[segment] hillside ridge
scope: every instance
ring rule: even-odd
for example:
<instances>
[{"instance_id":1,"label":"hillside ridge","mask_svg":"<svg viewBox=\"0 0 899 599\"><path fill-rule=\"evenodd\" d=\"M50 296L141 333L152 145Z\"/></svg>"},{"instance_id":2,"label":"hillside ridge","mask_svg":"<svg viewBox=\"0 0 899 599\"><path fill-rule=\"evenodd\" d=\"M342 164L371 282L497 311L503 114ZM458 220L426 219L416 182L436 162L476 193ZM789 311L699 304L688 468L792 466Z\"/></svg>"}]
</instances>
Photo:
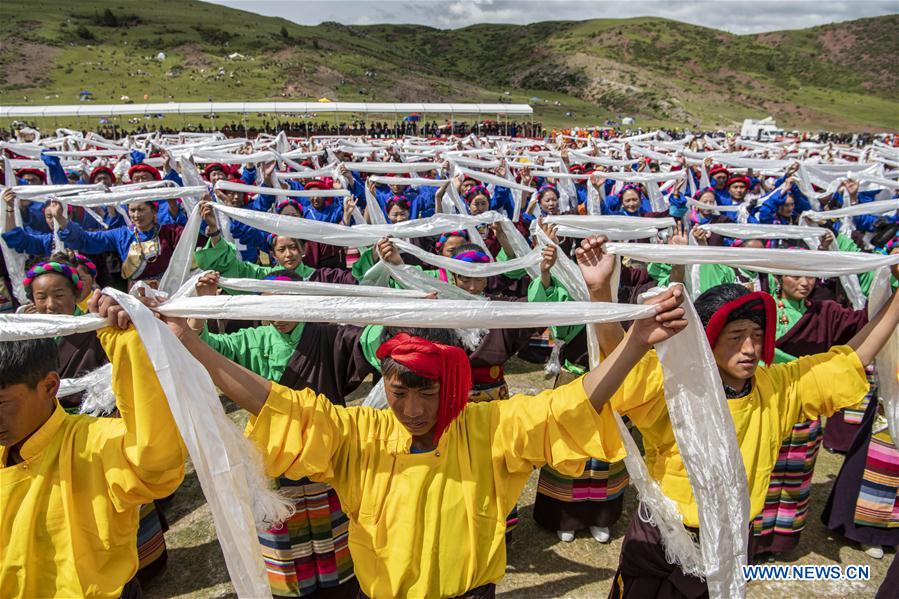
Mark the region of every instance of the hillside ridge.
<instances>
[{"instance_id":1,"label":"hillside ridge","mask_svg":"<svg viewBox=\"0 0 899 599\"><path fill-rule=\"evenodd\" d=\"M849 130L899 129L899 113L894 100L899 94L899 35L899 13L802 29L740 35L655 17L542 22L526 25L478 24L448 31L419 25L346 25L330 22L311 27L196 0L159 0L150 5L133 0L69 2L65 0L6 0L0 4L0 103L7 105L75 103L83 90L97 103L152 101L261 100L269 99L404 102L532 102L536 118L550 125L598 124L627 114L645 125L733 127L743 118L773 116L786 128Z\"/></svg>"}]
</instances>

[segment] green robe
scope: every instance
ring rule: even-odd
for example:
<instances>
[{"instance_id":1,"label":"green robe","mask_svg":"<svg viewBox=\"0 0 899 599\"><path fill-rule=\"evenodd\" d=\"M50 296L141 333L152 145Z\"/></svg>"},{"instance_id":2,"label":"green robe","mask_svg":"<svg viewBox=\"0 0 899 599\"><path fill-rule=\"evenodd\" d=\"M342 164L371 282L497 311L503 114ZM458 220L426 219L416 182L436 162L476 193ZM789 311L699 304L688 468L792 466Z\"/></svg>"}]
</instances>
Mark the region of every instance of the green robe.
<instances>
[{"instance_id":1,"label":"green robe","mask_svg":"<svg viewBox=\"0 0 899 599\"><path fill-rule=\"evenodd\" d=\"M275 271L284 269L280 266L264 266L253 263L238 260L235 246L221 239L214 247L209 239L204 247L195 251L195 259L198 267L203 270L213 270L219 272L223 277L256 279L261 280ZM293 270L306 281L316 270L302 263Z\"/></svg>"},{"instance_id":2,"label":"green robe","mask_svg":"<svg viewBox=\"0 0 899 599\"><path fill-rule=\"evenodd\" d=\"M200 336L205 343L222 355L269 380L279 381L303 333L306 323L299 323L289 334L283 334L271 324L257 327L242 329L236 332L227 334L212 334L205 327Z\"/></svg>"}]
</instances>

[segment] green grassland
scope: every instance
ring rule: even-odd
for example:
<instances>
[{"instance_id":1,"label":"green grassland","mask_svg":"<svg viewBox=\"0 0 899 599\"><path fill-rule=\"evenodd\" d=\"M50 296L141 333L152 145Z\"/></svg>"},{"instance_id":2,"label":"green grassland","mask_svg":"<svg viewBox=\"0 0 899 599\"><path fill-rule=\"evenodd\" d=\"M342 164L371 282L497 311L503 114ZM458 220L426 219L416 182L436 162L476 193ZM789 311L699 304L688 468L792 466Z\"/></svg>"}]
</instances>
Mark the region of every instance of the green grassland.
<instances>
[{"instance_id":1,"label":"green grassland","mask_svg":"<svg viewBox=\"0 0 899 599\"><path fill-rule=\"evenodd\" d=\"M128 0L70 2L66 0L4 0L0 5L0 105L76 103L81 90L90 90L96 103L119 103L123 95L135 102L265 100L417 101L527 102L534 96L535 118L550 127L597 124L622 114L636 117L639 125L734 127L744 118L771 115L786 129L899 130L899 111L895 102L899 79L895 57L899 52L899 14L793 31L740 36L659 18L540 23L524 26L483 24L449 31L410 25L347 26L331 22L312 27L193 0L160 0L151 4ZM165 123L182 124L198 118L168 118ZM248 114L248 125L260 122L262 118Z\"/></svg>"}]
</instances>

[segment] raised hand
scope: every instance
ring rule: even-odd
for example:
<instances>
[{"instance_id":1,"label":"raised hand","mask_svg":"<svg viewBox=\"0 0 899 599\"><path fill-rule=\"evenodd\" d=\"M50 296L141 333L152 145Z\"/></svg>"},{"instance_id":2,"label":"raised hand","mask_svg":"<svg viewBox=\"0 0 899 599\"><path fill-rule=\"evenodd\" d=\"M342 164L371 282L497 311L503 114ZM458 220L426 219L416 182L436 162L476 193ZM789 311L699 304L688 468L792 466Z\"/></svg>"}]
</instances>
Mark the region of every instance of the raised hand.
<instances>
[{"instance_id":1,"label":"raised hand","mask_svg":"<svg viewBox=\"0 0 899 599\"><path fill-rule=\"evenodd\" d=\"M127 312L110 296L100 293L94 293L88 301L88 308L90 312L95 313L106 319L108 326L121 329L127 329L131 323L131 319Z\"/></svg>"},{"instance_id":2,"label":"raised hand","mask_svg":"<svg viewBox=\"0 0 899 599\"><path fill-rule=\"evenodd\" d=\"M682 221L677 221L670 234L667 241L668 245L688 245L688 238L684 224Z\"/></svg>"},{"instance_id":3,"label":"raised hand","mask_svg":"<svg viewBox=\"0 0 899 599\"><path fill-rule=\"evenodd\" d=\"M591 295L598 293L603 295L611 292L610 282L615 266L615 257L605 252L604 247L608 240L604 235L583 239L575 253L577 262Z\"/></svg>"},{"instance_id":4,"label":"raised hand","mask_svg":"<svg viewBox=\"0 0 899 599\"><path fill-rule=\"evenodd\" d=\"M654 317L635 320L630 330L630 334L642 344L648 347L666 340L683 330L687 325L684 308L680 307L684 299L684 291L682 286L676 285L658 295L647 300L646 305L656 305L657 313Z\"/></svg>"},{"instance_id":5,"label":"raised hand","mask_svg":"<svg viewBox=\"0 0 899 599\"><path fill-rule=\"evenodd\" d=\"M404 264L399 252L389 237L385 237L377 243L377 250L383 260L390 264L399 265Z\"/></svg>"},{"instance_id":6,"label":"raised hand","mask_svg":"<svg viewBox=\"0 0 899 599\"><path fill-rule=\"evenodd\" d=\"M210 271L203 274L198 280L195 287L198 296L214 296L218 294L220 277L220 273L214 271Z\"/></svg>"},{"instance_id":7,"label":"raised hand","mask_svg":"<svg viewBox=\"0 0 899 599\"><path fill-rule=\"evenodd\" d=\"M212 203L209 199L201 199L199 206L199 213L206 223L208 227L214 230L218 230L218 225Z\"/></svg>"},{"instance_id":8,"label":"raised hand","mask_svg":"<svg viewBox=\"0 0 899 599\"><path fill-rule=\"evenodd\" d=\"M277 168L277 164L275 160L264 163L262 167L263 181L272 187L273 180L273 176Z\"/></svg>"},{"instance_id":9,"label":"raised hand","mask_svg":"<svg viewBox=\"0 0 899 599\"><path fill-rule=\"evenodd\" d=\"M557 258L558 247L553 245L546 245L542 251L542 260L540 266L542 273L548 273L553 266L555 265Z\"/></svg>"},{"instance_id":10,"label":"raised hand","mask_svg":"<svg viewBox=\"0 0 899 599\"><path fill-rule=\"evenodd\" d=\"M699 245L708 245L708 240L710 237L710 233L698 226L697 226L692 229L692 234L694 238L695 238Z\"/></svg>"},{"instance_id":11,"label":"raised hand","mask_svg":"<svg viewBox=\"0 0 899 599\"><path fill-rule=\"evenodd\" d=\"M343 206L343 218L342 223L345 225L350 225L352 221L353 212L358 202L357 198L352 196L344 198Z\"/></svg>"},{"instance_id":12,"label":"raised hand","mask_svg":"<svg viewBox=\"0 0 899 599\"><path fill-rule=\"evenodd\" d=\"M540 227L553 243L558 244L559 242L557 231L558 231L558 225L551 223L544 223L541 216L538 220L538 225Z\"/></svg>"}]
</instances>

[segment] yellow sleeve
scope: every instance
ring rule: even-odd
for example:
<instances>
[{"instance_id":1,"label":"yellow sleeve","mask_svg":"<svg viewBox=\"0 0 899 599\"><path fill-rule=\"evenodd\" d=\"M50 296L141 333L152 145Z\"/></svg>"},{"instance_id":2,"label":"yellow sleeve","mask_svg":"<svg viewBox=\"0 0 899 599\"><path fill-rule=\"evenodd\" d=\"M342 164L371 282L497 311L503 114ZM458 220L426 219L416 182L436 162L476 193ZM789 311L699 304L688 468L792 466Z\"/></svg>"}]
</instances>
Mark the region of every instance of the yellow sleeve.
<instances>
[{"instance_id":1,"label":"yellow sleeve","mask_svg":"<svg viewBox=\"0 0 899 599\"><path fill-rule=\"evenodd\" d=\"M651 350L635 365L611 399L611 406L623 416L627 416L638 428L648 428L652 426L662 418L667 418L668 413L664 395L664 384L662 368L655 350Z\"/></svg>"},{"instance_id":2,"label":"yellow sleeve","mask_svg":"<svg viewBox=\"0 0 899 599\"><path fill-rule=\"evenodd\" d=\"M828 352L801 357L791 362L775 364L765 369L774 387L774 395L780 403L779 409L782 430L785 435L796 422L828 416L843 408L858 404L868 392L869 387L864 367L853 349L848 346L834 346Z\"/></svg>"},{"instance_id":3,"label":"yellow sleeve","mask_svg":"<svg viewBox=\"0 0 899 599\"><path fill-rule=\"evenodd\" d=\"M99 450L111 499L118 509L141 504L168 496L178 488L184 478L184 464L187 453L163 391L138 333L133 327L123 331L111 328L100 329L97 335L112 364L112 387L120 417L98 419L89 426L91 431L87 449L91 451Z\"/></svg>"},{"instance_id":4,"label":"yellow sleeve","mask_svg":"<svg viewBox=\"0 0 899 599\"><path fill-rule=\"evenodd\" d=\"M349 410L331 403L325 396L316 394L309 389L295 390L272 382L270 394L258 416L249 421L245 434L262 452L266 473L272 477L284 475L292 479L308 477L318 482L330 482L335 476L335 458L349 449L347 441L355 436L356 424Z\"/></svg>"},{"instance_id":5,"label":"yellow sleeve","mask_svg":"<svg viewBox=\"0 0 899 599\"><path fill-rule=\"evenodd\" d=\"M523 472L547 464L563 474L574 477L582 474L586 459L592 457L607 461L623 460L625 453L610 407L607 403L598 414L585 394L581 377L564 386L532 396L516 396L504 401L490 402L494 412L492 419L495 432L493 439L493 456L504 460L509 472Z\"/></svg>"}]
</instances>

